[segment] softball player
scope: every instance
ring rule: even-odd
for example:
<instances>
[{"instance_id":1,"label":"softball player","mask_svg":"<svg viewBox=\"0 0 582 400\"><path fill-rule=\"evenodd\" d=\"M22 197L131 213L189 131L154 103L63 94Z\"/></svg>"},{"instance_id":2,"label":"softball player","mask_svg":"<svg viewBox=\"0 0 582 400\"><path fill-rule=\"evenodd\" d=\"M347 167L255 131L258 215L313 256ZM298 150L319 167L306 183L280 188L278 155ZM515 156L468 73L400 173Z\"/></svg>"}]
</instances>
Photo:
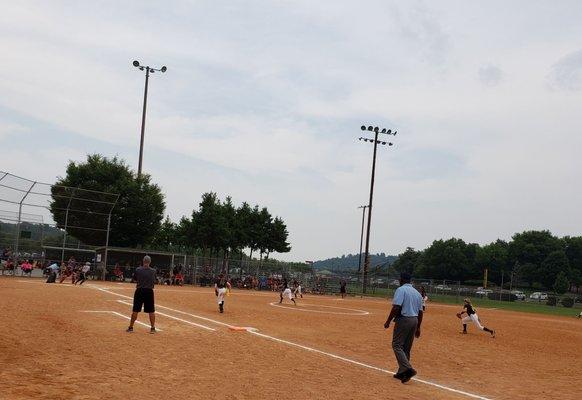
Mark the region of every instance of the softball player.
<instances>
[{"instance_id":1,"label":"softball player","mask_svg":"<svg viewBox=\"0 0 582 400\"><path fill-rule=\"evenodd\" d=\"M220 274L218 278L215 281L214 289L216 294L219 307L219 312L222 313L224 312L224 301L227 290L231 290L231 285L223 274Z\"/></svg>"},{"instance_id":2,"label":"softball player","mask_svg":"<svg viewBox=\"0 0 582 400\"><path fill-rule=\"evenodd\" d=\"M426 302L428 301L428 297L425 290L424 286L421 286L420 289L420 293L422 297L422 306L423 312L426 311Z\"/></svg>"},{"instance_id":3,"label":"softball player","mask_svg":"<svg viewBox=\"0 0 582 400\"><path fill-rule=\"evenodd\" d=\"M280 297L280 305L283 301L284 296L288 298L290 300L296 305L296 301L293 297L291 289L289 287L287 279L283 279L283 282L281 286Z\"/></svg>"},{"instance_id":4,"label":"softball player","mask_svg":"<svg viewBox=\"0 0 582 400\"><path fill-rule=\"evenodd\" d=\"M463 325L463 334L467 334L467 324L472 322L481 330L490 333L494 339L496 334L495 330L490 329L486 327L482 326L479 318L469 299L465 297L464 301L464 305L463 310L456 315L460 318ZM468 315L463 318L462 315L466 313Z\"/></svg>"},{"instance_id":5,"label":"softball player","mask_svg":"<svg viewBox=\"0 0 582 400\"><path fill-rule=\"evenodd\" d=\"M294 287L293 293L295 298L297 298L298 294L302 299L303 297L302 292L302 288L300 284L297 280L295 280L293 285Z\"/></svg>"}]
</instances>

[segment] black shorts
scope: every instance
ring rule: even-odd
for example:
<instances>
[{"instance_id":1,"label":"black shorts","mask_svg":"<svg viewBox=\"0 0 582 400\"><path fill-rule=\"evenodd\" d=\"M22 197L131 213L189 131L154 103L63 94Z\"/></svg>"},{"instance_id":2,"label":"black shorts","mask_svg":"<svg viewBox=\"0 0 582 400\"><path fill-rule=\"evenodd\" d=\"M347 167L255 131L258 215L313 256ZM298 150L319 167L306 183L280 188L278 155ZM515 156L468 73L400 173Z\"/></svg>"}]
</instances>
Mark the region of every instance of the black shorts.
<instances>
[{"instance_id":1,"label":"black shorts","mask_svg":"<svg viewBox=\"0 0 582 400\"><path fill-rule=\"evenodd\" d=\"M154 293L153 289L141 288L137 288L134 294L133 307L133 312L141 312L142 307L143 305L143 311L147 313L151 313L155 312L154 301Z\"/></svg>"},{"instance_id":2,"label":"black shorts","mask_svg":"<svg viewBox=\"0 0 582 400\"><path fill-rule=\"evenodd\" d=\"M346 293L346 288L345 287L341 287L340 289L340 293Z\"/></svg>"}]
</instances>

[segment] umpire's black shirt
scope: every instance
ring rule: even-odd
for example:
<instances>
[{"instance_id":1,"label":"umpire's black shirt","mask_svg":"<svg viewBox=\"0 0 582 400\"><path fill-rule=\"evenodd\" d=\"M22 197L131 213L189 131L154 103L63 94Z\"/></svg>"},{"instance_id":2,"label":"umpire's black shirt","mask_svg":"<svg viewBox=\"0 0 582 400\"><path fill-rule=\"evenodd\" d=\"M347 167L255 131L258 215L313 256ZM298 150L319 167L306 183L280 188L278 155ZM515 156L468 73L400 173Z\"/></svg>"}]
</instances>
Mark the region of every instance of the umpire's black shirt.
<instances>
[{"instance_id":1,"label":"umpire's black shirt","mask_svg":"<svg viewBox=\"0 0 582 400\"><path fill-rule=\"evenodd\" d=\"M156 270L150 267L145 267L141 266L136 269L134 276L137 283L136 289L153 289L155 281L156 274Z\"/></svg>"}]
</instances>

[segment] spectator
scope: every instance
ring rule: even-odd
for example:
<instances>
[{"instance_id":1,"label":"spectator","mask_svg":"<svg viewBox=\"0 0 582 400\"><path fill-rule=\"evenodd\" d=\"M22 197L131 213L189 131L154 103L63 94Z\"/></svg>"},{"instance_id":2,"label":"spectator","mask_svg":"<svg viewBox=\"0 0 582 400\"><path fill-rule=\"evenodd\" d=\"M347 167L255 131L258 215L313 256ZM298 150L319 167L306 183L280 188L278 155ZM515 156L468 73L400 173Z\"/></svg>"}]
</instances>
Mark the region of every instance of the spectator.
<instances>
[{"instance_id":1,"label":"spectator","mask_svg":"<svg viewBox=\"0 0 582 400\"><path fill-rule=\"evenodd\" d=\"M117 280L123 281L125 280L123 272L118 262L117 264L116 262L115 267L113 272L114 276L114 279Z\"/></svg>"},{"instance_id":2,"label":"spectator","mask_svg":"<svg viewBox=\"0 0 582 400\"><path fill-rule=\"evenodd\" d=\"M183 286L184 282L184 278L181 272L179 272L175 275L174 280L175 285Z\"/></svg>"},{"instance_id":3,"label":"spectator","mask_svg":"<svg viewBox=\"0 0 582 400\"><path fill-rule=\"evenodd\" d=\"M31 274L33 267L29 260L24 260L21 265L21 267L22 275L26 275L31 276Z\"/></svg>"}]
</instances>

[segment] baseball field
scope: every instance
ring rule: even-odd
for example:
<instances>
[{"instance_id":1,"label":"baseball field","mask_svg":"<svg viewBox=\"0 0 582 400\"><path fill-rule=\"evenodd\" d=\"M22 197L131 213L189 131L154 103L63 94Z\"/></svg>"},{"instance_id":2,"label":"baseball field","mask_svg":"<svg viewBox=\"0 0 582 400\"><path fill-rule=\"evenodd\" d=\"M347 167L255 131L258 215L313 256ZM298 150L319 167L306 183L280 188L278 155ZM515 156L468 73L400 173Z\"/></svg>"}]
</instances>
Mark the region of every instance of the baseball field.
<instances>
[{"instance_id":1,"label":"baseball field","mask_svg":"<svg viewBox=\"0 0 582 400\"><path fill-rule=\"evenodd\" d=\"M459 306L429 303L425 316L421 338L414 342L412 361L419 374L406 385L392 378L396 363L390 345L392 330L383 330L390 299L369 299L306 295L295 306L287 302L280 306L277 293L234 290L226 299L225 314L219 314L213 291L209 288L164 286L155 288L158 334L149 334L149 326L137 325L134 333L126 333L134 284L87 282L81 287L70 284L46 284L41 280L0 276L0 399L244 399L580 399L579 378L582 374L582 320L572 317L540 315L485 308L474 302L484 323L498 331L495 339L471 326L467 335L462 335L459 320L454 316ZM139 321L147 325L147 315L140 314Z\"/></svg>"}]
</instances>

